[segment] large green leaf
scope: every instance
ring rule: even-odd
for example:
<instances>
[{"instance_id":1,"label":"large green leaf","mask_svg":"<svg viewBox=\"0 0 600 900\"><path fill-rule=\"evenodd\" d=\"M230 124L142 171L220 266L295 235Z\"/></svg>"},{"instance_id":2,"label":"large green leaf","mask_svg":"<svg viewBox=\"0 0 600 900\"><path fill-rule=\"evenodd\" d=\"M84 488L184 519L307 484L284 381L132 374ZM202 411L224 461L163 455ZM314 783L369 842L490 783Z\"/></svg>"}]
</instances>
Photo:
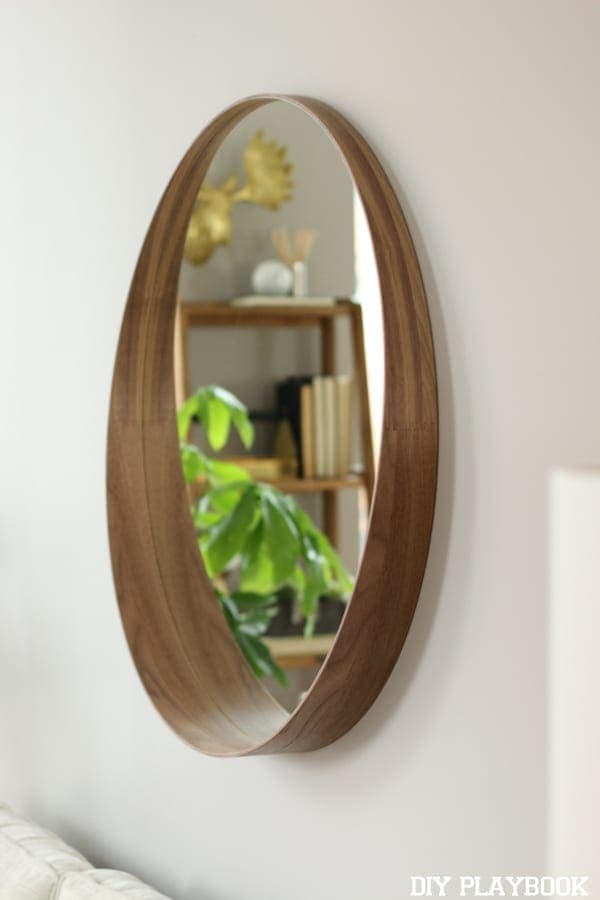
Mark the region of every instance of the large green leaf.
<instances>
[{"instance_id":1,"label":"large green leaf","mask_svg":"<svg viewBox=\"0 0 600 900\"><path fill-rule=\"evenodd\" d=\"M251 480L249 473L241 467L233 463L222 460L210 459L209 474L210 482L214 487L228 484L232 482L247 482Z\"/></svg>"},{"instance_id":2,"label":"large green leaf","mask_svg":"<svg viewBox=\"0 0 600 900\"><path fill-rule=\"evenodd\" d=\"M257 677L272 676L283 686L289 686L288 678L272 656L266 644L261 640L270 620L277 613L276 603L278 598L270 597L265 598L254 595L235 593L228 596L216 592L224 614L235 639Z\"/></svg>"},{"instance_id":3,"label":"large green leaf","mask_svg":"<svg viewBox=\"0 0 600 900\"><path fill-rule=\"evenodd\" d=\"M277 594L265 594L243 591L235 591L229 595L234 602L239 612L242 613L255 610L262 607L277 608L279 603L279 598Z\"/></svg>"},{"instance_id":4,"label":"large green leaf","mask_svg":"<svg viewBox=\"0 0 600 900\"><path fill-rule=\"evenodd\" d=\"M325 590L345 596L349 595L353 586L353 581L340 558L325 535L316 527L310 517L290 498L286 498L286 504L301 535L302 553L307 563L321 567L326 585Z\"/></svg>"},{"instance_id":5,"label":"large green leaf","mask_svg":"<svg viewBox=\"0 0 600 900\"><path fill-rule=\"evenodd\" d=\"M192 511L192 515L197 526L208 528L216 525L228 514L232 512L240 501L242 495L248 487L248 481L226 483L208 491L201 497Z\"/></svg>"},{"instance_id":6,"label":"large green leaf","mask_svg":"<svg viewBox=\"0 0 600 900\"><path fill-rule=\"evenodd\" d=\"M273 574L273 579L275 586L283 585L292 575L296 567L297 558L300 551L300 537L297 529L285 506L281 501L279 493L271 488L261 487L261 505L264 527L264 535L265 553L272 560Z\"/></svg>"},{"instance_id":7,"label":"large green leaf","mask_svg":"<svg viewBox=\"0 0 600 900\"><path fill-rule=\"evenodd\" d=\"M254 592L260 594L268 594L275 590L276 586L274 582L273 571L273 560L268 554L264 539L264 520L260 517L254 528L250 533L247 539L241 556L240 573L240 587L245 592Z\"/></svg>"},{"instance_id":8,"label":"large green leaf","mask_svg":"<svg viewBox=\"0 0 600 900\"><path fill-rule=\"evenodd\" d=\"M300 610L305 619L304 633L306 637L312 636L318 612L318 606L320 598L328 593L330 586L326 569L322 566L322 559L315 549L312 536L304 534L302 538L303 558L305 566L305 581L303 589L300 595Z\"/></svg>"},{"instance_id":9,"label":"large green leaf","mask_svg":"<svg viewBox=\"0 0 600 900\"><path fill-rule=\"evenodd\" d=\"M285 687L289 686L289 682L285 673L273 658L266 644L258 638L244 634L238 631L236 636L239 645L241 649L256 675L260 677L270 676L275 678L281 685Z\"/></svg>"},{"instance_id":10,"label":"large green leaf","mask_svg":"<svg viewBox=\"0 0 600 900\"><path fill-rule=\"evenodd\" d=\"M195 445L181 442L180 453L184 477L186 484L193 483L202 478L206 478L213 487L242 482L246 483L251 480L248 471L232 463L221 460L215 460L208 457Z\"/></svg>"},{"instance_id":11,"label":"large green leaf","mask_svg":"<svg viewBox=\"0 0 600 900\"><path fill-rule=\"evenodd\" d=\"M192 517L195 528L198 535L210 528L214 527L223 517L224 513L215 511L210 509L201 509L200 504L198 504L194 507L192 507L191 512Z\"/></svg>"},{"instance_id":12,"label":"large green leaf","mask_svg":"<svg viewBox=\"0 0 600 900\"><path fill-rule=\"evenodd\" d=\"M259 637L265 634L273 617L277 615L277 598L263 597L252 595L254 599L251 603L240 598L251 596L235 593L220 596L221 603L228 611L231 618L235 620L235 628L246 635Z\"/></svg>"},{"instance_id":13,"label":"large green leaf","mask_svg":"<svg viewBox=\"0 0 600 900\"><path fill-rule=\"evenodd\" d=\"M238 621L240 631L245 634L259 637L265 634L268 628L270 622L277 613L277 609L269 608L261 608L256 610L250 610L240 614Z\"/></svg>"},{"instance_id":14,"label":"large green leaf","mask_svg":"<svg viewBox=\"0 0 600 900\"><path fill-rule=\"evenodd\" d=\"M193 417L197 417L200 422L203 418L200 412L200 408L205 400L197 394L188 398L179 409L177 413L178 438L182 442L186 441Z\"/></svg>"},{"instance_id":15,"label":"large green leaf","mask_svg":"<svg viewBox=\"0 0 600 900\"><path fill-rule=\"evenodd\" d=\"M210 509L224 513L232 512L246 490L248 486L248 482L229 482L211 489L202 496L199 502L199 506L202 511Z\"/></svg>"},{"instance_id":16,"label":"large green leaf","mask_svg":"<svg viewBox=\"0 0 600 900\"><path fill-rule=\"evenodd\" d=\"M353 586L353 580L345 568L339 556L325 535L313 526L313 535L318 549L322 557L327 561L340 592L344 597L351 593Z\"/></svg>"},{"instance_id":17,"label":"large green leaf","mask_svg":"<svg viewBox=\"0 0 600 900\"><path fill-rule=\"evenodd\" d=\"M200 544L203 557L209 576L213 577L223 572L228 563L242 550L248 534L256 515L258 500L255 487L250 485L244 489L239 501L230 513L221 519L214 528L201 537Z\"/></svg>"},{"instance_id":18,"label":"large green leaf","mask_svg":"<svg viewBox=\"0 0 600 900\"><path fill-rule=\"evenodd\" d=\"M213 398L219 401L228 408L231 419L246 449L248 449L252 446L254 438L254 429L249 419L247 407L231 392L221 387L212 385L210 389L212 393Z\"/></svg>"},{"instance_id":19,"label":"large green leaf","mask_svg":"<svg viewBox=\"0 0 600 900\"><path fill-rule=\"evenodd\" d=\"M206 475L211 462L195 445L187 444L182 444L180 448L181 459L185 483L190 484L196 481L200 478Z\"/></svg>"},{"instance_id":20,"label":"large green leaf","mask_svg":"<svg viewBox=\"0 0 600 900\"><path fill-rule=\"evenodd\" d=\"M230 410L233 423L237 430L241 440L246 449L250 448L254 441L254 428L248 416L248 413L245 407L241 409L234 407Z\"/></svg>"},{"instance_id":21,"label":"large green leaf","mask_svg":"<svg viewBox=\"0 0 600 900\"><path fill-rule=\"evenodd\" d=\"M207 404L207 416L203 423L205 427L208 440L213 450L220 451L225 445L229 436L231 420L230 408L219 399L214 397L209 397Z\"/></svg>"},{"instance_id":22,"label":"large green leaf","mask_svg":"<svg viewBox=\"0 0 600 900\"><path fill-rule=\"evenodd\" d=\"M188 398L180 408L177 415L179 439L185 441L192 421L194 417L204 428L210 445L216 451L221 450L227 442L232 422L245 447L249 449L254 439L254 430L245 405L233 394L224 388L214 385L208 385L198 389L195 394Z\"/></svg>"}]
</instances>

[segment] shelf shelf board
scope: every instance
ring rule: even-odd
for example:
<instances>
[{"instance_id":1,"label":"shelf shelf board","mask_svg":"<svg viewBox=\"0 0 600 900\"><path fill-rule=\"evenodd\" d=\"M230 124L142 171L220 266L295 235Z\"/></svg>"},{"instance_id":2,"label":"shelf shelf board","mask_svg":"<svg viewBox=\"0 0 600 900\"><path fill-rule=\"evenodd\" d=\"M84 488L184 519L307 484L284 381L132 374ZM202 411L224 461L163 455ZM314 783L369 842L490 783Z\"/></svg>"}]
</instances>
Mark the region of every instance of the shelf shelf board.
<instances>
[{"instance_id":1,"label":"shelf shelf board","mask_svg":"<svg viewBox=\"0 0 600 900\"><path fill-rule=\"evenodd\" d=\"M304 493L318 493L324 491L334 491L346 489L358 489L364 486L365 482L364 476L360 475L350 475L345 477L325 478L297 478L288 476L284 476L274 479L258 479L265 483L270 484L287 493L295 494Z\"/></svg>"},{"instance_id":2,"label":"shelf shelf board","mask_svg":"<svg viewBox=\"0 0 600 900\"><path fill-rule=\"evenodd\" d=\"M307 639L302 636L279 636L265 637L264 640L275 659L285 668L307 667L320 664L331 648L336 636L335 634L319 634Z\"/></svg>"},{"instance_id":3,"label":"shelf shelf board","mask_svg":"<svg viewBox=\"0 0 600 900\"><path fill-rule=\"evenodd\" d=\"M351 314L357 303L347 299L338 299L334 305L319 307L296 307L291 305L273 306L254 306L250 307L236 306L226 301L215 302L209 301L180 301L181 312L188 327L228 325L253 327L262 326L318 326L325 320Z\"/></svg>"}]
</instances>

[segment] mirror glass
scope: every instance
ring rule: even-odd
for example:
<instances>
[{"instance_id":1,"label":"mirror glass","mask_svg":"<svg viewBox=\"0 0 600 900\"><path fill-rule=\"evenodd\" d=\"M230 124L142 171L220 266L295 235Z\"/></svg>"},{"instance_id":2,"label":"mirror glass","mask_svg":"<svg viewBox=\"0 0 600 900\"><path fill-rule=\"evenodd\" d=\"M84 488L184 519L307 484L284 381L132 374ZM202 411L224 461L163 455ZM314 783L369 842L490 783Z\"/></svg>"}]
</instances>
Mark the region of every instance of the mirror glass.
<instances>
[{"instance_id":1,"label":"mirror glass","mask_svg":"<svg viewBox=\"0 0 600 900\"><path fill-rule=\"evenodd\" d=\"M384 357L379 284L370 233L364 209L342 156L320 125L290 103L277 100L251 113L229 133L214 157L190 219L180 275L175 355L178 422L182 463L199 550L219 604L239 646L257 676L286 709L293 709L308 689L333 642L352 591L366 533L381 429Z\"/></svg>"}]
</instances>

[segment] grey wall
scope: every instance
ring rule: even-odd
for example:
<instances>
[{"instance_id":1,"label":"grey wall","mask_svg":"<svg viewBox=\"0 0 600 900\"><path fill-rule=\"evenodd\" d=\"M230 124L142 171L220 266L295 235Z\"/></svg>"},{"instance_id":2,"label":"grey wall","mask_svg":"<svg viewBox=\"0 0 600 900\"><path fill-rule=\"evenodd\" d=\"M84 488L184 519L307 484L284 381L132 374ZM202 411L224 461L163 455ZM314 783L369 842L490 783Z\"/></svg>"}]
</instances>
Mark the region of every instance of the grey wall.
<instances>
[{"instance_id":1,"label":"grey wall","mask_svg":"<svg viewBox=\"0 0 600 900\"><path fill-rule=\"evenodd\" d=\"M5 126L2 143L2 323L0 341L3 439L0 448L0 792L3 798L66 835L97 861L134 870L180 900L357 900L406 898L411 873L534 872L547 865L548 798L548 473L554 464L592 463L600 458L598 334L600 330L598 243L600 128L598 103L600 7L594 0L396 1L305 3L293 12L273 0L207 5L188 2L15 2L0 8ZM431 304L440 380L441 439L440 486L431 554L420 604L403 654L376 706L347 737L321 752L299 756L220 761L199 756L170 734L144 695L131 663L116 612L107 548L104 483L106 417L113 359L124 299L148 222L173 167L204 123L236 97L264 90L307 93L331 101L356 122L374 145L401 196L418 248Z\"/></svg>"}]
</instances>

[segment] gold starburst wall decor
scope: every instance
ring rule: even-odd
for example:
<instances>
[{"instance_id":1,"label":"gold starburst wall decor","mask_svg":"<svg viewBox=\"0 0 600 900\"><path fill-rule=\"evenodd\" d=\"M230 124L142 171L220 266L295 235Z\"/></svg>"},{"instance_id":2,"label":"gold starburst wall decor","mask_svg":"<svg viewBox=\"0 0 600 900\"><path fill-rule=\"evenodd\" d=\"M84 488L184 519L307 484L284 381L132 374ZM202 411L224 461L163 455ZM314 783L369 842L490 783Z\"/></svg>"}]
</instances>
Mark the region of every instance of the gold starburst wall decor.
<instances>
[{"instance_id":1,"label":"gold starburst wall decor","mask_svg":"<svg viewBox=\"0 0 600 900\"><path fill-rule=\"evenodd\" d=\"M246 180L243 186L239 187L237 174L232 174L216 187L205 181L200 189L188 227L184 250L184 258L194 265L201 265L209 259L218 245L230 243L232 235L232 209L237 203L248 202L276 211L282 203L291 200L293 183L291 176L293 165L287 161L287 147L278 145L275 140L265 141L264 131L258 131L244 149L243 164Z\"/></svg>"}]
</instances>

